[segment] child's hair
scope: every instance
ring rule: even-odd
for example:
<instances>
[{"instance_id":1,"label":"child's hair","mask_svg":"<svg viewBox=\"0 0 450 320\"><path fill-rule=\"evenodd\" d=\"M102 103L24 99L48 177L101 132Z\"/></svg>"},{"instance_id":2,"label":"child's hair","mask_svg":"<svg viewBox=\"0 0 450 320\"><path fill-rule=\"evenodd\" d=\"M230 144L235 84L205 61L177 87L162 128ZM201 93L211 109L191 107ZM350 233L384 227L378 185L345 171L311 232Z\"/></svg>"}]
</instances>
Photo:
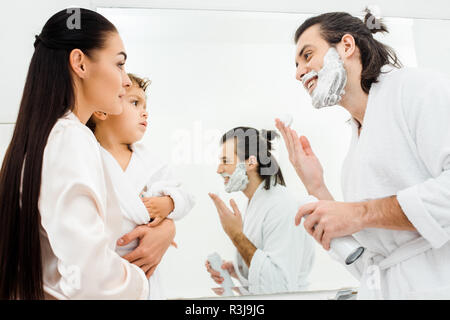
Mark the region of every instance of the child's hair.
<instances>
[{"instance_id":1,"label":"child's hair","mask_svg":"<svg viewBox=\"0 0 450 320\"><path fill-rule=\"evenodd\" d=\"M128 77L129 77L132 83L140 88L145 92L150 84L151 84L151 80L147 78L142 78L132 73L128 73ZM86 124L86 125L94 134L95 132L96 124L93 116L92 115Z\"/></svg>"},{"instance_id":2,"label":"child's hair","mask_svg":"<svg viewBox=\"0 0 450 320\"><path fill-rule=\"evenodd\" d=\"M128 75L133 84L137 85L139 88L143 89L144 92L146 92L147 87L151 84L151 80L147 78L142 78L132 73L128 73Z\"/></svg>"}]
</instances>

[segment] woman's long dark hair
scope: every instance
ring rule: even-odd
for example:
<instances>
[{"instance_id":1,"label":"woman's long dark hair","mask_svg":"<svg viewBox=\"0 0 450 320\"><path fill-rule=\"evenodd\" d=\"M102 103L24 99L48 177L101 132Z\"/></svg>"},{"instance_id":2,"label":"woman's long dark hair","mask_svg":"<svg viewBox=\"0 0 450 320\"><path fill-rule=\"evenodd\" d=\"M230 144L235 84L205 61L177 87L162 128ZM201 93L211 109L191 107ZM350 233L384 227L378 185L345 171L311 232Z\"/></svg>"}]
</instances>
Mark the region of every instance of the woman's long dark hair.
<instances>
[{"instance_id":1,"label":"woman's long dark hair","mask_svg":"<svg viewBox=\"0 0 450 320\"><path fill-rule=\"evenodd\" d=\"M223 135L220 142L223 144L228 140L233 138L235 141L235 152L241 162L242 161L247 160L252 154L256 157L259 167L259 174L265 183L264 188L269 191L271 184L272 180L274 185L279 184L285 186L285 182L280 168L275 158L271 153L272 149L272 141L279 136L274 130L263 130L259 131L250 127L237 127L230 130Z\"/></svg>"},{"instance_id":2,"label":"woman's long dark hair","mask_svg":"<svg viewBox=\"0 0 450 320\"><path fill-rule=\"evenodd\" d=\"M369 9L365 9L366 14L363 21L356 17L344 12L331 12L312 17L306 20L297 30L294 37L295 44L297 43L300 37L306 29L319 23L321 36L332 46L340 42L342 38L345 34L350 34L354 37L356 45L360 51L362 67L361 79L360 83L364 92L368 94L372 84L377 82L378 76L380 75L382 66L389 64L400 69L402 65L394 50L388 46L376 40L372 35L378 32L387 33L388 30L385 24L371 13Z\"/></svg>"},{"instance_id":3,"label":"woman's long dark hair","mask_svg":"<svg viewBox=\"0 0 450 320\"><path fill-rule=\"evenodd\" d=\"M74 107L75 100L73 83L69 63L70 52L77 47L88 56L92 56L93 50L103 48L109 32L118 32L113 24L101 15L93 11L79 8L63 9L51 17L44 26L40 35L36 37L34 44L35 50L30 63L13 136L5 155L0 173L0 299L40 299L44 298L43 283L43 273L40 240L40 216L38 205L40 192L43 155L49 134L58 119Z\"/></svg>"}]
</instances>

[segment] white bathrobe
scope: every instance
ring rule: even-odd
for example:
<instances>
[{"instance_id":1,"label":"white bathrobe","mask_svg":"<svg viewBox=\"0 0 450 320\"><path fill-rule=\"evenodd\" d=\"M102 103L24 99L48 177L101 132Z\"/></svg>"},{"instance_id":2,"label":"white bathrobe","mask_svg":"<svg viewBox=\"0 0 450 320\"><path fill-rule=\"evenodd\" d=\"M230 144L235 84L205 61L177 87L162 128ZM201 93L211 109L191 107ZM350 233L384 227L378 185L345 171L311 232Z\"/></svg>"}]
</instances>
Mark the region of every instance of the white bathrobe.
<instances>
[{"instance_id":1,"label":"white bathrobe","mask_svg":"<svg viewBox=\"0 0 450 320\"><path fill-rule=\"evenodd\" d=\"M310 201L306 198L300 202L285 187L278 184L268 190L264 189L265 182L261 182L250 201L243 217L243 231L245 235L257 248L252 258L249 269L237 251L234 263L235 270L244 289L245 294L247 290L252 294L292 292L306 289L308 285L307 277L311 270L314 259L314 241L305 230L303 225L295 226L295 216L300 205Z\"/></svg>"},{"instance_id":2,"label":"white bathrobe","mask_svg":"<svg viewBox=\"0 0 450 320\"><path fill-rule=\"evenodd\" d=\"M114 189L108 176L104 174L104 169L98 144L93 134L73 113L69 112L55 124L48 138L43 157L41 188L38 205L41 218L40 238L42 254L43 272L43 282L47 299L144 299L148 297L149 288L145 274L141 269L122 258L115 252L116 242L122 234L122 215Z\"/></svg>"},{"instance_id":3,"label":"white bathrobe","mask_svg":"<svg viewBox=\"0 0 450 320\"><path fill-rule=\"evenodd\" d=\"M349 120L354 132L349 151L344 163L342 175L342 186L345 201L360 201L397 195L399 203L405 214L418 231L403 231L373 228L363 230L353 235L367 250L359 261L349 268L356 275L361 277L358 299L412 299L416 298L427 299L450 298L450 112L450 79L442 74L428 70L404 68L380 75L379 82L372 85L369 96L361 133L358 138L356 120ZM389 67L384 67L382 71L387 71Z\"/></svg>"},{"instance_id":4,"label":"white bathrobe","mask_svg":"<svg viewBox=\"0 0 450 320\"><path fill-rule=\"evenodd\" d=\"M147 224L151 218L139 195L143 193L145 197L169 195L174 200L174 210L166 217L174 220L178 220L185 216L194 206L194 197L187 192L180 182L175 179L171 169L167 164L165 164L153 154L142 144L138 143L131 146L133 152L129 164L124 172L116 160L107 150L100 146L102 156L105 162L106 173L110 176L118 196L124 219L122 226L122 235L134 230L138 225ZM157 299L166 299L161 281L161 274L158 266L149 280L150 291L148 298L152 300ZM116 250L122 257L136 248L138 244L136 240L124 246L118 246Z\"/></svg>"}]
</instances>

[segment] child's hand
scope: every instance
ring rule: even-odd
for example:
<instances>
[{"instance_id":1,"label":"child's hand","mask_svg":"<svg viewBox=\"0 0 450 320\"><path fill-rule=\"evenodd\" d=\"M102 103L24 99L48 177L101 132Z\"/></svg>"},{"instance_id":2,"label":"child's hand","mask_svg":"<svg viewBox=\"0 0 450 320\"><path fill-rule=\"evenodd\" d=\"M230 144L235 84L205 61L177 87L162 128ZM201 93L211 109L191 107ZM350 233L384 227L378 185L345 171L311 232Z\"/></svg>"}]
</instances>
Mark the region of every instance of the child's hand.
<instances>
[{"instance_id":1,"label":"child's hand","mask_svg":"<svg viewBox=\"0 0 450 320\"><path fill-rule=\"evenodd\" d=\"M141 197L142 200L150 216L154 220L147 225L153 227L157 225L166 218L168 214L174 210L174 202L170 196L160 196L158 197Z\"/></svg>"}]
</instances>

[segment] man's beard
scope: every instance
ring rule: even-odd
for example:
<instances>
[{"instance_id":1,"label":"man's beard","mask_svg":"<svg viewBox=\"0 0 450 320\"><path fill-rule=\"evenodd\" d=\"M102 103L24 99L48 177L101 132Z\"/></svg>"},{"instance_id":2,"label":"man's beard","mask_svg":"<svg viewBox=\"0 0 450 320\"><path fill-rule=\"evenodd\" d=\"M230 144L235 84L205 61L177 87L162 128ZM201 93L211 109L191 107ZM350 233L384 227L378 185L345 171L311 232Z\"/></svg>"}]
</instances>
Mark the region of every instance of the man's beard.
<instances>
[{"instance_id":1,"label":"man's beard","mask_svg":"<svg viewBox=\"0 0 450 320\"><path fill-rule=\"evenodd\" d=\"M336 105L342 98L345 93L344 88L347 81L347 74L345 69L337 51L337 50L331 46L324 57L324 61L322 69L318 73L313 70L301 78L304 85L309 79L316 77L316 86L311 95L313 106L318 109L324 107Z\"/></svg>"},{"instance_id":2,"label":"man's beard","mask_svg":"<svg viewBox=\"0 0 450 320\"><path fill-rule=\"evenodd\" d=\"M229 193L234 192L241 191L245 190L247 186L249 181L246 172L245 162L239 162L236 166L236 167L232 175L225 173L221 173L222 177L229 177L229 181L228 182L225 186L225 191Z\"/></svg>"}]
</instances>

